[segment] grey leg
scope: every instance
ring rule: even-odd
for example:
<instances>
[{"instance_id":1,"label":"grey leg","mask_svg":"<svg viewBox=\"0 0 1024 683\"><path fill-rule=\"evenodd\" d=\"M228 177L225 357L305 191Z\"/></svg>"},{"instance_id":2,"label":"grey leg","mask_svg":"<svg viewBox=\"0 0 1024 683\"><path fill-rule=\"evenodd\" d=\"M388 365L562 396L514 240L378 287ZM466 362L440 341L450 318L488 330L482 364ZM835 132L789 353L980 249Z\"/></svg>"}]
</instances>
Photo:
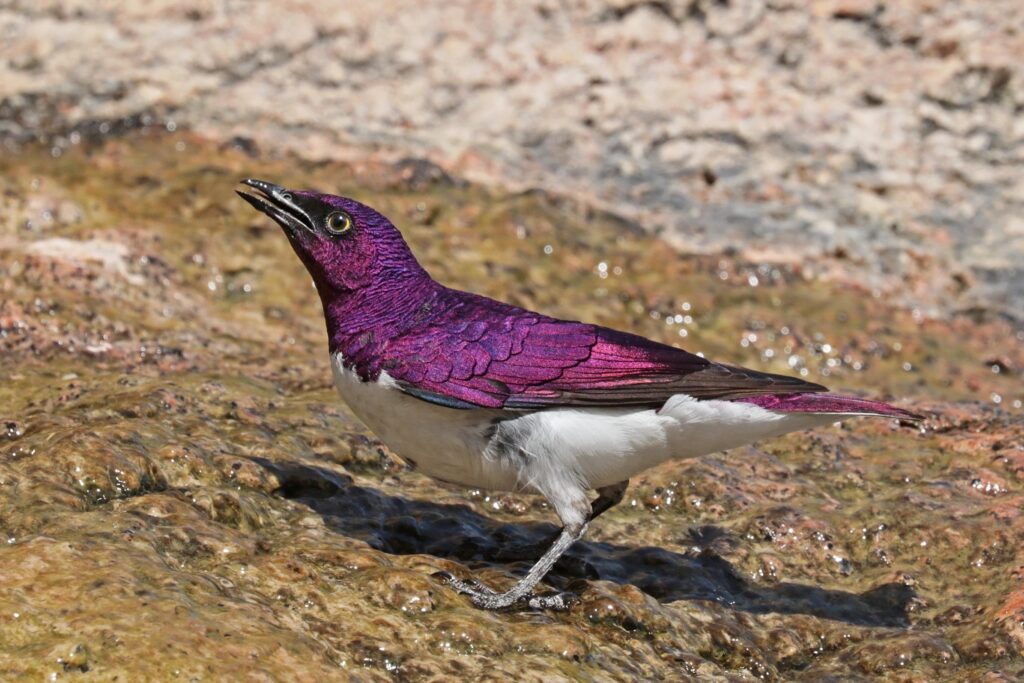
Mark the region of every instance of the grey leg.
<instances>
[{"instance_id":1,"label":"grey leg","mask_svg":"<svg viewBox=\"0 0 1024 683\"><path fill-rule=\"evenodd\" d=\"M503 593L496 593L476 583L462 581L445 572L435 575L444 580L461 593L467 594L476 606L486 609L495 610L508 607L523 600L531 609L550 609L565 610L570 606L570 600L563 594L547 596L533 596L532 591L569 547L583 536L588 524L584 522L565 526L556 540L547 551L521 580L509 590Z\"/></svg>"},{"instance_id":2,"label":"grey leg","mask_svg":"<svg viewBox=\"0 0 1024 683\"><path fill-rule=\"evenodd\" d=\"M477 607L494 610L506 608L521 601L532 609L548 609L565 610L570 606L570 599L564 594L545 596L533 596L532 591L565 552L584 535L590 521L621 502L629 482L625 480L615 484L597 489L599 495L590 505L585 521L566 524L544 554L518 583L505 593L498 593L475 580L462 581L445 572L435 574L461 593L467 594ZM577 510L576 520L580 518L582 510ZM586 505L584 497L579 503Z\"/></svg>"},{"instance_id":3,"label":"grey leg","mask_svg":"<svg viewBox=\"0 0 1024 683\"><path fill-rule=\"evenodd\" d=\"M628 479L615 484L597 489L599 496L592 502L589 521L592 521L607 510L621 502L627 489L629 483Z\"/></svg>"},{"instance_id":4,"label":"grey leg","mask_svg":"<svg viewBox=\"0 0 1024 683\"><path fill-rule=\"evenodd\" d=\"M590 505L588 522L592 521L600 515L616 505L620 503L628 486L629 481L625 480L615 484L596 489L599 495ZM558 533L555 533L537 543L535 547L547 547L554 543L558 537Z\"/></svg>"}]
</instances>

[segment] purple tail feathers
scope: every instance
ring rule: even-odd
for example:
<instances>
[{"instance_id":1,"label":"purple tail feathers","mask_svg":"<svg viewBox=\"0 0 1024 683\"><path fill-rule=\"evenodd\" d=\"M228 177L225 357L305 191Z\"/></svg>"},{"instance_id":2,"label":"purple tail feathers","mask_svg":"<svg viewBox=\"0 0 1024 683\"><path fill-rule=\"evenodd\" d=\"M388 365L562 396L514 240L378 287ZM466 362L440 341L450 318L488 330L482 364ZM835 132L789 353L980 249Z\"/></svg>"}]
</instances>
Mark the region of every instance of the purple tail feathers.
<instances>
[{"instance_id":1,"label":"purple tail feathers","mask_svg":"<svg viewBox=\"0 0 1024 683\"><path fill-rule=\"evenodd\" d=\"M736 399L738 401L754 404L769 410L784 412L847 415L879 416L913 420L924 420L923 416L882 402L859 398L822 393L808 393L804 394L780 395L766 395Z\"/></svg>"}]
</instances>

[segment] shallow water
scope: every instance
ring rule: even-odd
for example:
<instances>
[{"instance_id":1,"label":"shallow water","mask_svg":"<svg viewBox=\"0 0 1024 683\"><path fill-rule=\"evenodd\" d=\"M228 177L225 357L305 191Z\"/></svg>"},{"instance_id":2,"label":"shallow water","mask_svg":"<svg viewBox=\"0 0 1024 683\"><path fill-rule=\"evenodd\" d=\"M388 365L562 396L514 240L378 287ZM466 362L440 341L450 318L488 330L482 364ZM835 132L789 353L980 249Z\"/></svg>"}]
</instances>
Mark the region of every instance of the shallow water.
<instances>
[{"instance_id":1,"label":"shallow water","mask_svg":"<svg viewBox=\"0 0 1024 683\"><path fill-rule=\"evenodd\" d=\"M267 679L318 680L347 673L360 680L495 679L836 680L883 675L895 680L964 680L998 670L1007 681L1024 676L1024 608L1021 504L1024 500L1024 332L988 315L937 321L889 307L871 292L809 279L797 270L740 262L728 255L682 256L628 223L543 193L501 195L457 182L425 163L348 167L257 157L191 136L137 134L72 144L55 159L51 146L21 148L0 158L0 513L0 672L4 678L74 677L218 679L253 669ZM890 398L931 416L924 429L888 421L859 421L695 460L666 464L634 480L623 505L608 513L554 571L546 585L579 592L582 603L569 613L482 613L430 576L441 569L508 586L555 529L541 499L445 487L407 470L352 418L331 389L319 304L302 267L275 226L232 196L236 181L248 175L354 195L392 216L430 271L443 281L549 312L625 328L719 358Z\"/></svg>"}]
</instances>

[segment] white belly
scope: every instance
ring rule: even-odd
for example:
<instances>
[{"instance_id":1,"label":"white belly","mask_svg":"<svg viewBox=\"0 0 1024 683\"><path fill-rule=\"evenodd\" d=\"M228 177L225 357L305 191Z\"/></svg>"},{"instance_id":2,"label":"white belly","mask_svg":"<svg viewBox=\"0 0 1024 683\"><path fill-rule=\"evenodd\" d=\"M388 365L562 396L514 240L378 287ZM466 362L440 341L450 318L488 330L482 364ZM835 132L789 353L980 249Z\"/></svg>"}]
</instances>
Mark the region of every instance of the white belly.
<instances>
[{"instance_id":1,"label":"white belly","mask_svg":"<svg viewBox=\"0 0 1024 683\"><path fill-rule=\"evenodd\" d=\"M660 410L629 408L557 408L519 415L496 410L447 408L404 394L385 372L377 382L362 382L354 372L343 367L341 355L334 355L332 362L337 389L355 414L395 453L428 476L465 486L495 490L534 490L551 497L561 488L575 486L590 489L614 484L670 459L695 457L794 431L834 422L838 416L773 412L751 404L722 401L698 401L684 395L673 396Z\"/></svg>"}]
</instances>

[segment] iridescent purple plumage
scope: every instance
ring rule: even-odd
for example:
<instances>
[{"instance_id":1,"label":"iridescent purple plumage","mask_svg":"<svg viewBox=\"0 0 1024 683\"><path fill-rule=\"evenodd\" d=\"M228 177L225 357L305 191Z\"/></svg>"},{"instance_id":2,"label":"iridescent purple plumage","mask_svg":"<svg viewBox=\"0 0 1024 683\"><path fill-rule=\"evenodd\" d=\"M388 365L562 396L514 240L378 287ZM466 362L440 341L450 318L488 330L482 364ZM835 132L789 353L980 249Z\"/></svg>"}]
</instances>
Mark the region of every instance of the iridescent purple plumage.
<instances>
[{"instance_id":1,"label":"iridescent purple plumage","mask_svg":"<svg viewBox=\"0 0 1024 683\"><path fill-rule=\"evenodd\" d=\"M423 283L424 297L416 299L412 309L421 311L415 325L400 331L377 325L371 328L371 336L381 341L369 352L359 337L332 336L337 348L358 370L372 374L383 369L407 392L429 401L460 408L542 409L557 406L659 406L674 394L683 393L699 398L737 398L748 395L816 391L824 388L803 381L712 363L699 356L633 335L586 323L553 319L480 296Z\"/></svg>"},{"instance_id":2,"label":"iridescent purple plumage","mask_svg":"<svg viewBox=\"0 0 1024 683\"><path fill-rule=\"evenodd\" d=\"M416 260L398 230L383 215L353 200L311 192L288 192L289 202L306 212L338 210L350 213L357 228L343 239L325 239L308 230L291 230L287 234L313 277L323 304L332 354L338 351L363 380L376 380L383 370L406 392L421 399L454 408L536 410L559 406L648 406L657 408L674 395L685 394L698 399L740 400L784 412L832 412L845 405L874 414L906 414L883 403L837 398L794 401L791 397L824 392L825 388L798 378L771 374L712 362L694 354L627 333L576 321L559 320L474 294L447 288L435 282Z\"/></svg>"}]
</instances>

